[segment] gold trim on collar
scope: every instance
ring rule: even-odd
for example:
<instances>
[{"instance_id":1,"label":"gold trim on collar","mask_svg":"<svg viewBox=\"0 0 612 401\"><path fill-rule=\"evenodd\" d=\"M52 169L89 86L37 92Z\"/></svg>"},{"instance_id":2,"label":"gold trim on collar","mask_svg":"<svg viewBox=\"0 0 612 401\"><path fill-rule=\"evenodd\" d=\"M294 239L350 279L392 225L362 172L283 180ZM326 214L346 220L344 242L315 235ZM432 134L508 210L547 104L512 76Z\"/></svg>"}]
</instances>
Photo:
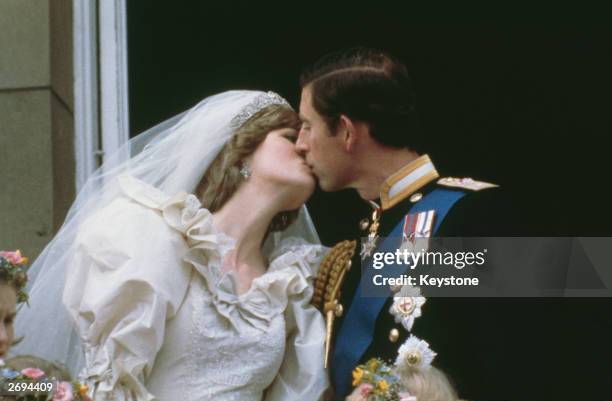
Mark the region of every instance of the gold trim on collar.
<instances>
[{"instance_id":1,"label":"gold trim on collar","mask_svg":"<svg viewBox=\"0 0 612 401\"><path fill-rule=\"evenodd\" d=\"M428 155L423 155L405 166L397 172L390 176L381 186L380 193L381 205L383 210L389 209L430 182L438 178L439 175L430 159ZM394 195L389 194L393 189ZM415 176L408 177L412 174ZM423 167L429 165L429 167ZM409 179L406 181L402 180Z\"/></svg>"}]
</instances>

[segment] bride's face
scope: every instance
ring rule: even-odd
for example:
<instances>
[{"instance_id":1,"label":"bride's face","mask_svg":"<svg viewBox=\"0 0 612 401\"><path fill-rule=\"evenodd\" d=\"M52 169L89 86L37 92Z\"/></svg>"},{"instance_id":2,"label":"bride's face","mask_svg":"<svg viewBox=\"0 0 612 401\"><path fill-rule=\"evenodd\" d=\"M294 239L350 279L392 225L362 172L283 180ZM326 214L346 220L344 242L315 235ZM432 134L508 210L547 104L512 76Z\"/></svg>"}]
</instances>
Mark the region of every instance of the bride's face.
<instances>
[{"instance_id":1,"label":"bride's face","mask_svg":"<svg viewBox=\"0 0 612 401\"><path fill-rule=\"evenodd\" d=\"M295 143L297 139L298 131L292 128L281 128L268 133L266 137L253 154L250 164L253 179L261 179L268 183L283 189L288 189L289 196L287 210L293 210L302 205L312 194L315 188L316 182L311 170L301 155L296 152Z\"/></svg>"}]
</instances>

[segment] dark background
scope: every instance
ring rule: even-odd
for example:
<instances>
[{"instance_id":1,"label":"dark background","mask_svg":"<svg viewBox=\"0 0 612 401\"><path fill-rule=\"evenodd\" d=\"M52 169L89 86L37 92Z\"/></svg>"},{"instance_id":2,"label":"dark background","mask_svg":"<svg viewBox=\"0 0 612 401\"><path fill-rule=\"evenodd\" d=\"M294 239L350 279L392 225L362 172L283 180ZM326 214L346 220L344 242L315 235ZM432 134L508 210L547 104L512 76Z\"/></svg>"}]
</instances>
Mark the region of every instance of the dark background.
<instances>
[{"instance_id":1,"label":"dark background","mask_svg":"<svg viewBox=\"0 0 612 401\"><path fill-rule=\"evenodd\" d=\"M467 176L500 184L512 192L526 217L525 233L547 235L610 235L612 216L604 190L610 183L606 139L612 132L612 30L604 17L609 13L583 6L579 9L537 8L455 8L425 9L382 2L363 4L356 2L265 3L229 0L221 2L184 1L174 4L136 0L128 2L130 108L131 130L135 134L191 106L206 96L228 89L262 89L278 91L297 107L299 100L298 75L304 67L328 51L358 45L373 46L389 51L407 64L417 90L419 115L431 139L428 151L442 175ZM355 221L355 205L362 206L354 194L314 197L309 206L317 223L324 226L333 215L333 223L321 231L324 241L329 243L344 235L346 223Z\"/></svg>"},{"instance_id":2,"label":"dark background","mask_svg":"<svg viewBox=\"0 0 612 401\"><path fill-rule=\"evenodd\" d=\"M128 29L131 132L135 134L191 106L208 95L230 89L271 89L285 96L296 108L299 102L298 77L301 69L327 52L356 45L376 47L390 52L405 62L416 85L418 112L430 139L428 152L442 175L466 176L502 184L514 201L525 235L610 236L612 215L605 189L611 184L607 140L612 131L612 31L604 10L585 5L562 9L560 5L467 7L436 4L434 8L387 2L252 2L227 0L222 2L184 1L177 3L129 0L128 5ZM567 320L566 333L590 333L588 344L572 343L553 338L541 338L534 332L534 341L555 343L540 355L516 355L528 364L542 364L541 377L522 377L521 372L507 372L527 384L524 400L536 394L565 394L568 399L612 399L612 391L602 391L610 376L609 301L565 300L555 316L540 316L556 325ZM323 241L329 245L355 234L356 224L368 208L353 192L330 194L316 193L308 204ZM566 360L568 365L563 374L548 372L547 361ZM569 390L560 390L570 381Z\"/></svg>"}]
</instances>

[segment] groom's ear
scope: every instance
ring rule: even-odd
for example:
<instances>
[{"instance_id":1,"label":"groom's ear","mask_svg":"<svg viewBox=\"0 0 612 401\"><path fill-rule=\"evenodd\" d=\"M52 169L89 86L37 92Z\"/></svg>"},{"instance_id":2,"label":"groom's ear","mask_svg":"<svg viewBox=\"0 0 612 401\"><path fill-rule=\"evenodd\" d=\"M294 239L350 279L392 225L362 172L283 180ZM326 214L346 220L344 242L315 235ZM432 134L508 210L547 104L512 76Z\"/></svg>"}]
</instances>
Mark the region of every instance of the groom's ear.
<instances>
[{"instance_id":1,"label":"groom's ear","mask_svg":"<svg viewBox=\"0 0 612 401\"><path fill-rule=\"evenodd\" d=\"M361 124L351 120L347 115L341 114L340 116L336 135L338 135L344 149L346 151L350 153L354 150L357 144L362 133Z\"/></svg>"}]
</instances>

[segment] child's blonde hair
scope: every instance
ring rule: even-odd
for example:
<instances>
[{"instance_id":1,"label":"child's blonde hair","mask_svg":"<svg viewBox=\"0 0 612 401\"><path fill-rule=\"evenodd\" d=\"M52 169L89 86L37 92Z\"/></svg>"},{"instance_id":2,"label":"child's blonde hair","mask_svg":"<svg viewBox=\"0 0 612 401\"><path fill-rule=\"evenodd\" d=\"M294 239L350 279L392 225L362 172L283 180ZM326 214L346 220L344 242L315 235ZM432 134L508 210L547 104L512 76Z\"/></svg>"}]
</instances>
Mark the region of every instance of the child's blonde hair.
<instances>
[{"instance_id":1,"label":"child's blonde hair","mask_svg":"<svg viewBox=\"0 0 612 401\"><path fill-rule=\"evenodd\" d=\"M432 366L427 369L416 369L409 372L404 372L401 376L400 382L403 389L407 391L419 401L458 401L458 396L455 390L449 380L443 372Z\"/></svg>"}]
</instances>

